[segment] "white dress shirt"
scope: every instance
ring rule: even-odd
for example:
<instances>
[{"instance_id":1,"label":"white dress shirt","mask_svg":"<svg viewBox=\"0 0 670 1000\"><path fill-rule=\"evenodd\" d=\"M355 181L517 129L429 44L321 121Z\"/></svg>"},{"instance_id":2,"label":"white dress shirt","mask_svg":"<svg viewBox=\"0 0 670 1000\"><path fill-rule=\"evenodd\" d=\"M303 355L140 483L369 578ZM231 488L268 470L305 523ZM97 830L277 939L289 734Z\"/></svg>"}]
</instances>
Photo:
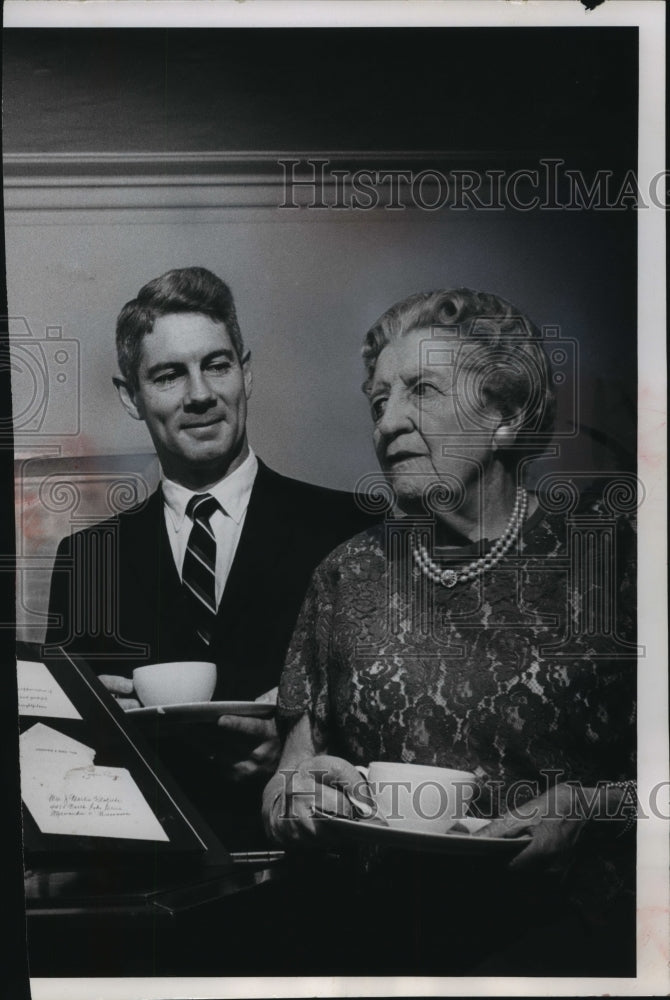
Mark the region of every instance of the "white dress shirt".
<instances>
[{"instance_id":1,"label":"white dress shirt","mask_svg":"<svg viewBox=\"0 0 670 1000\"><path fill-rule=\"evenodd\" d=\"M216 603L218 608L232 564L242 531L253 485L258 469L258 461L251 449L249 455L237 469L206 491L192 491L164 477L160 478L164 500L165 523L175 563L181 579L184 559L193 520L186 516L186 508L191 497L197 492L207 492L218 500L221 508L213 513L209 522L217 542L215 579Z\"/></svg>"}]
</instances>

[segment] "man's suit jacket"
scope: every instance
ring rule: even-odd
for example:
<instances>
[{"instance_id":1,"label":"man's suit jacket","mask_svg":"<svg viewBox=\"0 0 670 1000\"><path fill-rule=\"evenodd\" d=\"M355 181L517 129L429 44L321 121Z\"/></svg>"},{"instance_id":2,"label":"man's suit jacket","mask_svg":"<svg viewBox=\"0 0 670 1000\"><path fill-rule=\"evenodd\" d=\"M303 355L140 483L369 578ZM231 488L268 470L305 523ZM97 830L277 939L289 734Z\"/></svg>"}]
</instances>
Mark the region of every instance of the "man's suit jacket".
<instances>
[{"instance_id":1,"label":"man's suit jacket","mask_svg":"<svg viewBox=\"0 0 670 1000\"><path fill-rule=\"evenodd\" d=\"M66 538L60 543L52 576L46 646L62 645L66 650L81 655L96 672L131 676L133 669L145 663L178 660L214 660L219 668L214 700L251 700L277 684L293 628L313 570L329 551L373 522L373 515L362 511L351 495L288 479L259 464L241 537L218 610L214 634L208 647L195 635L191 597L181 585L167 535L160 487L143 505Z\"/></svg>"},{"instance_id":2,"label":"man's suit jacket","mask_svg":"<svg viewBox=\"0 0 670 1000\"><path fill-rule=\"evenodd\" d=\"M277 685L294 626L313 570L334 547L379 519L361 510L351 495L284 478L260 462L242 532L219 608L211 643L207 647L196 635L190 594L181 585L168 538L160 487L143 505L67 537L60 543L52 576L45 654L56 645L83 657L98 674L131 675L134 668L145 663L184 660L214 660L219 668L214 700L252 700ZM228 782L230 764L245 758L260 740L223 731L211 722L179 723L166 716L135 719L146 739L230 850L267 846L260 823L260 794L265 778L239 785Z\"/></svg>"}]
</instances>

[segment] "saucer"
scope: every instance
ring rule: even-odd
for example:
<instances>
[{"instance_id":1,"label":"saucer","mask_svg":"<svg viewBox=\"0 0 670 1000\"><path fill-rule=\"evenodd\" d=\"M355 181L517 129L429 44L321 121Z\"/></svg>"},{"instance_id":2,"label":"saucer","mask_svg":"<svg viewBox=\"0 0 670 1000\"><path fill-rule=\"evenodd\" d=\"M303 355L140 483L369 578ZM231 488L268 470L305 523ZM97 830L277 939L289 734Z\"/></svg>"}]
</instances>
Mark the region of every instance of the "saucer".
<instances>
[{"instance_id":1,"label":"saucer","mask_svg":"<svg viewBox=\"0 0 670 1000\"><path fill-rule=\"evenodd\" d=\"M222 701L210 702L199 702L135 708L126 710L126 714L137 717L168 716L181 720L201 721L207 719L217 718L223 715L232 715L259 718L268 718L274 715L276 705L270 702L246 701Z\"/></svg>"},{"instance_id":2,"label":"saucer","mask_svg":"<svg viewBox=\"0 0 670 1000\"><path fill-rule=\"evenodd\" d=\"M389 826L380 821L361 819L354 820L317 811L316 816L319 823L323 823L338 839L353 840L379 846L456 855L483 856L498 854L509 856L519 852L532 840L530 834L512 838L490 837L473 837L474 832L487 825L487 821L467 816L458 821L458 830L454 832L434 833ZM462 832L464 827L468 832Z\"/></svg>"}]
</instances>

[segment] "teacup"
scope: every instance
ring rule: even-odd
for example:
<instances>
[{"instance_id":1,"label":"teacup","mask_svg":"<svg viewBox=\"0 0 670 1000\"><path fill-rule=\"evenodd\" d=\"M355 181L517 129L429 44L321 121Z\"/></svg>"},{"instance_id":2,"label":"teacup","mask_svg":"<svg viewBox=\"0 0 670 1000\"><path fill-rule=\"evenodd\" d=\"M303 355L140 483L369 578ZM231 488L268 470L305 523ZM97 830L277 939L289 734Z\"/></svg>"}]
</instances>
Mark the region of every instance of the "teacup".
<instances>
[{"instance_id":1,"label":"teacup","mask_svg":"<svg viewBox=\"0 0 670 1000\"><path fill-rule=\"evenodd\" d=\"M366 789L361 789L358 797L376 808L376 814L382 817L389 826L425 832L444 833L464 816L476 786L475 775L471 772L414 764L387 762L373 762L367 767L358 767L359 771L366 779L371 799L365 795Z\"/></svg>"},{"instance_id":2,"label":"teacup","mask_svg":"<svg viewBox=\"0 0 670 1000\"><path fill-rule=\"evenodd\" d=\"M209 701L214 693L217 677L217 668L215 663L200 661L175 661L171 662L152 664L136 668L133 672L133 682L136 694L143 705L147 707Z\"/></svg>"}]
</instances>

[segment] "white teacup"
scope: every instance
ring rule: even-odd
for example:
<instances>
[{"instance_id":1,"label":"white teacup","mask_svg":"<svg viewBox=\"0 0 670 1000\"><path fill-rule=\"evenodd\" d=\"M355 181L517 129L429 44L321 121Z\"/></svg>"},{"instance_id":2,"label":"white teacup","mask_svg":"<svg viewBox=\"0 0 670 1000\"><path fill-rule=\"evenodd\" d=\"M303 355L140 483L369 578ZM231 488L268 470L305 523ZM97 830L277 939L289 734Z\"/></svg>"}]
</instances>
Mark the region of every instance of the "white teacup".
<instances>
[{"instance_id":1,"label":"white teacup","mask_svg":"<svg viewBox=\"0 0 670 1000\"><path fill-rule=\"evenodd\" d=\"M214 693L217 677L216 664L202 661L175 661L164 663L158 663L136 668L133 672L133 682L136 694L143 705L147 707L209 701Z\"/></svg>"},{"instance_id":2,"label":"white teacup","mask_svg":"<svg viewBox=\"0 0 670 1000\"><path fill-rule=\"evenodd\" d=\"M366 778L373 803L378 813L390 826L426 832L441 833L445 832L465 815L476 786L474 773L432 766L389 762L372 762L367 768L359 767L360 773Z\"/></svg>"}]
</instances>

